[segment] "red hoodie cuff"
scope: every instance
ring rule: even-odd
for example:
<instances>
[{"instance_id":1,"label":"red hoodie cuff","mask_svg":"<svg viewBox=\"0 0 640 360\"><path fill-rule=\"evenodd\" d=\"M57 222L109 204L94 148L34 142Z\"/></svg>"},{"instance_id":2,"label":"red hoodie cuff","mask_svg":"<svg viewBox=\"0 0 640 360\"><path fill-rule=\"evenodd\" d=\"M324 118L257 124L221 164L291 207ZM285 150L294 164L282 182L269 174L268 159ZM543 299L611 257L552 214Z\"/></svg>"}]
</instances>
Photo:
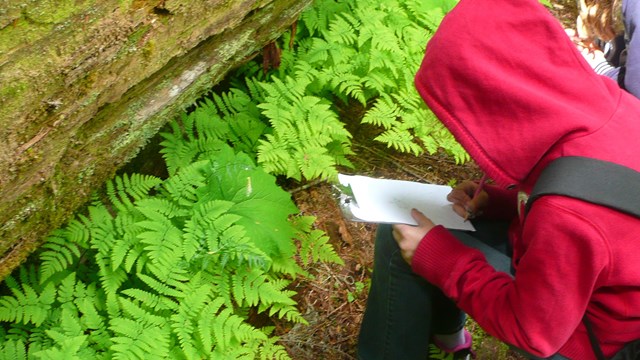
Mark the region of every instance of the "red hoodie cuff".
<instances>
[{"instance_id":1,"label":"red hoodie cuff","mask_svg":"<svg viewBox=\"0 0 640 360\"><path fill-rule=\"evenodd\" d=\"M473 256L478 252L480 256L484 256L476 250L464 245L447 230L443 226L439 225L432 229L424 236L414 254L412 262L412 270L432 284L442 289L445 287L446 281L450 279L450 275L454 273L457 266L465 258L464 263L468 262L469 256Z\"/></svg>"}]
</instances>

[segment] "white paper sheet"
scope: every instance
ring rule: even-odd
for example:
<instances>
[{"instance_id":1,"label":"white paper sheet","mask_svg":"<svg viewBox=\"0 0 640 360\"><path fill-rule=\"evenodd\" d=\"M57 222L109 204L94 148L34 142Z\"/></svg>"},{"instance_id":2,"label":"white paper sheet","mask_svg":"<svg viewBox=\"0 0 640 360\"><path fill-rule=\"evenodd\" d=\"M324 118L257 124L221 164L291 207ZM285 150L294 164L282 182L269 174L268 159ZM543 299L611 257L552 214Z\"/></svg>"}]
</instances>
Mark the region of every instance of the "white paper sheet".
<instances>
[{"instance_id":1,"label":"white paper sheet","mask_svg":"<svg viewBox=\"0 0 640 360\"><path fill-rule=\"evenodd\" d=\"M435 223L450 229L469 230L475 230L472 224L466 221L453 211L452 205L446 198L452 187L446 186L399 180L378 179L362 176L353 176L338 174L339 182L344 186L349 186L353 194L353 199L341 203L344 212L352 214L352 220L359 221L381 223L400 223L417 225L411 216L411 209L415 208L421 211Z\"/></svg>"}]
</instances>

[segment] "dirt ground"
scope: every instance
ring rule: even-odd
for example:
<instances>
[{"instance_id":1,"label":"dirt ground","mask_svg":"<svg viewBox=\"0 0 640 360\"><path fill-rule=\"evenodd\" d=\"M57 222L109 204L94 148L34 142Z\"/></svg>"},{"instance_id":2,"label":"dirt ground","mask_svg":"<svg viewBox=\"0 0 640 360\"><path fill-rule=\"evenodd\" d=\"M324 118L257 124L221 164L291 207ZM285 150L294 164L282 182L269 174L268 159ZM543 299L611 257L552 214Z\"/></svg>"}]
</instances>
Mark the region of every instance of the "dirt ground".
<instances>
[{"instance_id":1,"label":"dirt ground","mask_svg":"<svg viewBox=\"0 0 640 360\"><path fill-rule=\"evenodd\" d=\"M356 359L356 348L358 331L365 306L372 266L373 252L373 242L376 226L372 224L345 221L334 198L330 185L324 181L308 184L289 184L288 188L302 213L317 217L316 226L326 231L334 247L345 262L345 266L325 265L311 270L316 278L297 283L299 305L310 325L298 325L291 328L280 326L281 342L294 360L345 360ZM354 169L345 169L345 173L366 175L371 177L402 179L440 184L446 184L453 180L478 179L481 174L474 163L460 165L444 154L415 156L397 152L371 140L376 136L375 130L362 125L352 125L349 129L354 136ZM479 360L515 360L523 358L508 350L504 344L486 334L470 319L467 324L474 337L474 346ZM553 12L566 27L571 27L576 15L575 0L558 0L553 2ZM361 109L351 109L345 116L356 120Z\"/></svg>"}]
</instances>

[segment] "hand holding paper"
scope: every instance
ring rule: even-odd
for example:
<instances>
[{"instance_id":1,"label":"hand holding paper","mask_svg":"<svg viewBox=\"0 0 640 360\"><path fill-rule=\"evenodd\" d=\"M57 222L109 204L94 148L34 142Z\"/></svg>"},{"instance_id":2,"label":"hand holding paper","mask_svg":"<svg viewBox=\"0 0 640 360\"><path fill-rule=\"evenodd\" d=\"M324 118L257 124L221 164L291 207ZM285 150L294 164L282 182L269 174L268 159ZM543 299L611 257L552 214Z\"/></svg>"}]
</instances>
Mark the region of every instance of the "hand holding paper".
<instances>
[{"instance_id":1,"label":"hand holding paper","mask_svg":"<svg viewBox=\"0 0 640 360\"><path fill-rule=\"evenodd\" d=\"M393 236L397 243L401 251L401 255L406 262L411 265L414 254L421 241L424 237L435 225L430 219L416 209L412 209L411 214L413 218L417 222L417 226L413 226L402 224L397 224L393 225Z\"/></svg>"},{"instance_id":2,"label":"hand holding paper","mask_svg":"<svg viewBox=\"0 0 640 360\"><path fill-rule=\"evenodd\" d=\"M341 201L341 207L344 213L355 221L383 223L418 225L411 215L411 209L416 208L436 224L442 225L450 229L475 230L470 222L466 222L453 211L452 204L447 200L447 196L451 191L451 187L447 186L430 184L399 180L377 179L361 176L351 176L339 174L339 181L342 186L350 188L352 194L345 194Z\"/></svg>"}]
</instances>

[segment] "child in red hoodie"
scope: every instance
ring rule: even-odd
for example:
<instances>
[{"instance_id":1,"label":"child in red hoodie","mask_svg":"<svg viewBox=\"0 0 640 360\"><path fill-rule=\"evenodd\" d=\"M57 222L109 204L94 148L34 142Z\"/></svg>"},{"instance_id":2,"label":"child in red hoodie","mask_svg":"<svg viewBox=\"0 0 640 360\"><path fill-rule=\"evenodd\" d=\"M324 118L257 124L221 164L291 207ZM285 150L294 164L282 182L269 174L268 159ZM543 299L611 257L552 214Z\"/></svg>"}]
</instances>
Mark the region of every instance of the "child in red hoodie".
<instances>
[{"instance_id":1,"label":"child in red hoodie","mask_svg":"<svg viewBox=\"0 0 640 360\"><path fill-rule=\"evenodd\" d=\"M541 171L551 161L562 156L582 156L606 160L639 170L640 101L619 87L615 80L594 73L554 17L536 0L462 0L445 18L429 43L415 81L419 94L492 181L475 201L469 200L478 184L466 182L451 193L450 199L463 216L467 210L483 213L473 220L478 231L471 233L454 232L433 224L425 214L413 213L419 225L379 226L371 290L361 329L358 352L361 359L425 359L431 340L452 351L468 349L471 341L463 328L464 312L489 333L532 358L573 359L595 359L582 317L588 318L604 355L612 356L627 343L640 337L640 220L609 208L562 196L546 196L536 201L524 219L522 208Z\"/></svg>"}]
</instances>

